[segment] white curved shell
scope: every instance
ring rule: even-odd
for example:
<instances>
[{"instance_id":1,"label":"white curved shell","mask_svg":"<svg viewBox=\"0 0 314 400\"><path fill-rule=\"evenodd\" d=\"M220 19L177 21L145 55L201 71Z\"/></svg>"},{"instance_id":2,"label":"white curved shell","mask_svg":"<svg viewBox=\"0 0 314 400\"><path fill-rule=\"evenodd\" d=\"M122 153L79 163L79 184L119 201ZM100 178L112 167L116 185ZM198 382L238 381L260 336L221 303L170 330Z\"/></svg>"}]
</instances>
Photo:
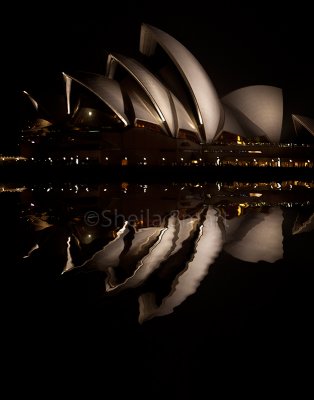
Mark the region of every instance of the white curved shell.
<instances>
[{"instance_id":1,"label":"white curved shell","mask_svg":"<svg viewBox=\"0 0 314 400\"><path fill-rule=\"evenodd\" d=\"M267 136L270 142L279 142L281 136L283 117L283 102L282 89L276 87L264 85L258 85L254 86L248 86L234 91L222 98L222 102L231 108L235 113L240 125L244 125L249 128L253 136Z\"/></svg>"},{"instance_id":2,"label":"white curved shell","mask_svg":"<svg viewBox=\"0 0 314 400\"><path fill-rule=\"evenodd\" d=\"M221 111L220 102L215 89L211 81L206 72L196 58L178 41L168 34L150 25L142 24L140 42L140 51L144 54L149 55L153 54L157 43L162 47L176 66L184 80L192 96L197 112L197 120L202 131L203 140L207 142L211 142L218 131L221 118Z\"/></svg>"},{"instance_id":3,"label":"white curved shell","mask_svg":"<svg viewBox=\"0 0 314 400\"><path fill-rule=\"evenodd\" d=\"M128 96L132 104L133 109L134 113L134 121L135 125L138 120L145 121L150 123L160 125L161 129L166 130L158 114L152 105L149 99L146 100L143 95L142 95L134 88L128 88L127 91Z\"/></svg>"},{"instance_id":4,"label":"white curved shell","mask_svg":"<svg viewBox=\"0 0 314 400\"><path fill-rule=\"evenodd\" d=\"M120 119L124 124L126 126L130 124L128 118L124 112L124 103L120 86L118 82L114 80L109 79L101 75L93 73L84 73L75 74L78 76L71 76L67 74L63 73L63 74L67 80L72 80L76 82L84 87L93 93L111 109ZM69 93L67 93L67 94L69 98Z\"/></svg>"},{"instance_id":5,"label":"white curved shell","mask_svg":"<svg viewBox=\"0 0 314 400\"><path fill-rule=\"evenodd\" d=\"M247 132L245 132L232 110L227 106L223 104L224 112L224 124L222 130L237 135L245 136Z\"/></svg>"},{"instance_id":6,"label":"white curved shell","mask_svg":"<svg viewBox=\"0 0 314 400\"><path fill-rule=\"evenodd\" d=\"M153 105L159 117L160 118L156 121L158 124L160 119L166 130L172 137L176 137L180 128L189 130L194 132L198 132L187 112L180 102L152 73L139 63L133 59L120 55L116 55L109 54L107 62L107 75L112 78L114 74L116 63L120 64L133 77L146 93Z\"/></svg>"},{"instance_id":7,"label":"white curved shell","mask_svg":"<svg viewBox=\"0 0 314 400\"><path fill-rule=\"evenodd\" d=\"M153 104L166 129L171 136L175 136L176 127L175 124L175 117L171 100L169 94L169 92L155 76L142 65L133 59L120 55L109 54L107 62L107 75L111 78L113 77L116 66L117 63L123 67L140 85L148 96Z\"/></svg>"}]
</instances>

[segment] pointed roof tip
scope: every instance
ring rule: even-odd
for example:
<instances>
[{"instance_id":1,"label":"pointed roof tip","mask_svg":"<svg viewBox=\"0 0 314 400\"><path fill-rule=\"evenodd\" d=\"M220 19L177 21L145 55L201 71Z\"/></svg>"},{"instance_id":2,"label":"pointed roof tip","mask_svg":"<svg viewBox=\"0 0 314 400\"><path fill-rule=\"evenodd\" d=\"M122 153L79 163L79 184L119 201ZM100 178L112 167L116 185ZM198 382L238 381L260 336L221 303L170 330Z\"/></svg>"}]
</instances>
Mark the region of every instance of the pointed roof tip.
<instances>
[{"instance_id":1,"label":"pointed roof tip","mask_svg":"<svg viewBox=\"0 0 314 400\"><path fill-rule=\"evenodd\" d=\"M314 118L298 114L291 114L291 117L294 119L308 121L314 121Z\"/></svg>"},{"instance_id":2,"label":"pointed roof tip","mask_svg":"<svg viewBox=\"0 0 314 400\"><path fill-rule=\"evenodd\" d=\"M313 135L314 135L314 119L309 117L304 116L295 114L292 114L292 119L294 123L296 122L302 125L307 131Z\"/></svg>"},{"instance_id":3,"label":"pointed roof tip","mask_svg":"<svg viewBox=\"0 0 314 400\"><path fill-rule=\"evenodd\" d=\"M292 114L290 115L294 118L307 119L314 120L312 117L310 117L298 114Z\"/></svg>"},{"instance_id":4,"label":"pointed roof tip","mask_svg":"<svg viewBox=\"0 0 314 400\"><path fill-rule=\"evenodd\" d=\"M212 82L204 68L190 51L181 43L171 35L161 29L146 24L142 24L140 43L140 52L146 56L150 56L154 54L156 48L156 44L162 48L174 64L178 72L181 76L184 82L185 87L189 92L195 108L194 116L202 133L203 140L210 143L218 132L220 123L222 119L220 102L215 88Z\"/></svg>"}]
</instances>

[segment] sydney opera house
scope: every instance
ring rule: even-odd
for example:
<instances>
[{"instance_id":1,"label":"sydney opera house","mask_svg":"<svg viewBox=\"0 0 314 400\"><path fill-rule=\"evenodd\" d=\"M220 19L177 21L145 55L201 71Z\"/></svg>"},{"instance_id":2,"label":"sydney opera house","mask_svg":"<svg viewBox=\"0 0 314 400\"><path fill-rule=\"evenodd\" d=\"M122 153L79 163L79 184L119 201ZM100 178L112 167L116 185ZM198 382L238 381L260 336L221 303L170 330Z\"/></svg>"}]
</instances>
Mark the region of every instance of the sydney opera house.
<instances>
[{"instance_id":1,"label":"sydney opera house","mask_svg":"<svg viewBox=\"0 0 314 400\"><path fill-rule=\"evenodd\" d=\"M21 156L50 163L120 165L215 165L312 167L314 160L311 156L313 147L314 119L298 115L291 116L295 130L295 138L292 143L283 142L282 137L285 112L282 89L274 86L258 85L240 88L220 98L210 77L189 50L167 33L150 25L142 24L140 38L141 61L119 54L108 54L105 75L88 72L63 73L64 82L63 111L58 113L44 106L43 102L24 91L25 105L30 108L21 133Z\"/></svg>"}]
</instances>

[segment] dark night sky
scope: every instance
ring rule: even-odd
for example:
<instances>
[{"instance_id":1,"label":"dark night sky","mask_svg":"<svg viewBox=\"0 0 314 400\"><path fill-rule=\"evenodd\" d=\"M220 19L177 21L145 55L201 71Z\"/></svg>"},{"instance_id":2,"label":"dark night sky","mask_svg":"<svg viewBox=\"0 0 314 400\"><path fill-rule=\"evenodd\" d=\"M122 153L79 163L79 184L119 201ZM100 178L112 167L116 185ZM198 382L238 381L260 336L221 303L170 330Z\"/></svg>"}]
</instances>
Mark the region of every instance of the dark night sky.
<instances>
[{"instance_id":1,"label":"dark night sky","mask_svg":"<svg viewBox=\"0 0 314 400\"><path fill-rule=\"evenodd\" d=\"M118 52L137 58L138 52L140 26L142 22L151 24L169 33L187 47L196 57L207 71L220 96L243 86L258 84L276 85L283 88L286 114L294 113L314 117L313 97L314 85L314 61L310 59L313 51L313 31L311 20L312 12L298 2L297 6L290 10L287 5L275 10L273 6L255 2L250 6L230 5L226 1L212 7L212 12L196 12L195 1L193 12L182 15L153 15L155 9L151 3L146 10L132 5L127 6L117 5L105 10L98 10L93 6L71 11L61 6L34 11L34 7L25 6L25 10L20 10L18 15L14 12L8 12L6 20L10 28L1 28L4 45L3 51L4 83L7 99L5 114L10 115L16 110L15 93L24 89L35 95L49 90L60 81L60 72L67 71L84 70L98 72L105 72L106 51ZM13 132L7 143L8 147L16 140ZM8 117L3 123L7 130L11 128ZM6 146L0 143L0 154Z\"/></svg>"}]
</instances>

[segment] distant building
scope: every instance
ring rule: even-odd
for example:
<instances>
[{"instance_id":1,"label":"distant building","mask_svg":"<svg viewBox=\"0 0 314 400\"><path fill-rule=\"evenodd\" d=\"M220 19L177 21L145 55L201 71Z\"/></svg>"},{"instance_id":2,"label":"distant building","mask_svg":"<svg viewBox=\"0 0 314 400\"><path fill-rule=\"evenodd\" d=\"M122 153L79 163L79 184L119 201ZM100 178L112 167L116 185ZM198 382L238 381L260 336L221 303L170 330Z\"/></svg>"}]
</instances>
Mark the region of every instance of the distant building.
<instances>
[{"instance_id":1,"label":"distant building","mask_svg":"<svg viewBox=\"0 0 314 400\"><path fill-rule=\"evenodd\" d=\"M282 90L274 86L258 85L241 88L232 92L220 99L210 78L195 57L180 43L170 35L154 27L143 24L140 37L140 50L143 55L143 62L118 54L108 54L106 76L89 72L63 73L65 84L65 100L63 120L56 122L53 116L53 109L50 116L35 98L24 92L36 116L29 119L23 130L21 140L21 156L48 161L74 164L91 163L129 165L190 165L194 164L282 166L313 166L313 160L309 158L312 152L294 148L292 153L290 145L281 143L282 124L284 112ZM296 131L305 130L310 134L306 145L313 145L313 119L292 115ZM300 145L301 135L294 145Z\"/></svg>"}]
</instances>

